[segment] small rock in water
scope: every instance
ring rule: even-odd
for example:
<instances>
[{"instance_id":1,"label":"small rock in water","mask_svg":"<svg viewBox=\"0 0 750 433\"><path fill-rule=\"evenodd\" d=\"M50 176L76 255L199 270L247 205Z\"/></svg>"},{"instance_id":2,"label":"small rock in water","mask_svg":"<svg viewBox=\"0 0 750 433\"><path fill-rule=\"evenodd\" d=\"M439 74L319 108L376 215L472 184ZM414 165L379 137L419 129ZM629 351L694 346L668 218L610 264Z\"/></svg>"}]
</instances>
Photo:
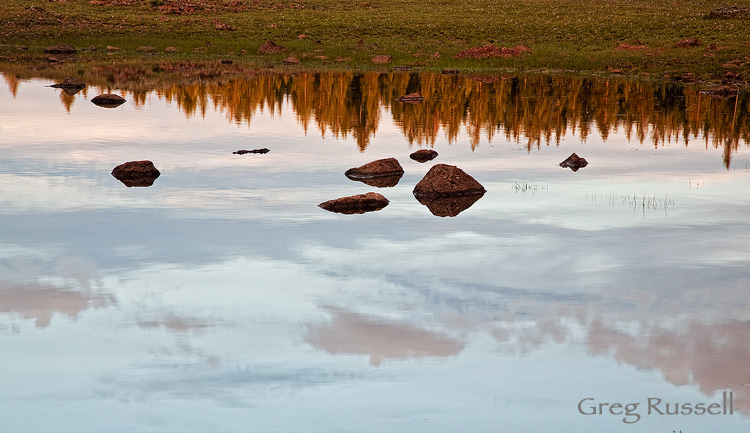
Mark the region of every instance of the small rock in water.
<instances>
[{"instance_id":1,"label":"small rock in water","mask_svg":"<svg viewBox=\"0 0 750 433\"><path fill-rule=\"evenodd\" d=\"M110 174L128 187L150 187L156 179L160 176L160 171L154 167L153 161L145 160L139 161L132 161L121 164L114 168Z\"/></svg>"},{"instance_id":2,"label":"small rock in water","mask_svg":"<svg viewBox=\"0 0 750 433\"><path fill-rule=\"evenodd\" d=\"M235 154L242 155L250 153L257 154L264 154L270 152L270 150L266 148L260 148L262 149L244 150L245 149L234 151L233 154Z\"/></svg>"},{"instance_id":3,"label":"small rock in water","mask_svg":"<svg viewBox=\"0 0 750 433\"><path fill-rule=\"evenodd\" d=\"M439 153L431 149L420 149L420 150L413 152L410 156L411 159L416 161L422 163L435 159Z\"/></svg>"},{"instance_id":4,"label":"small rock in water","mask_svg":"<svg viewBox=\"0 0 750 433\"><path fill-rule=\"evenodd\" d=\"M569 168L575 172L579 169L587 166L588 162L583 158L579 157L576 153L572 153L568 158L559 164L559 166L565 168Z\"/></svg>"},{"instance_id":5,"label":"small rock in water","mask_svg":"<svg viewBox=\"0 0 750 433\"><path fill-rule=\"evenodd\" d=\"M368 163L359 167L349 169L345 172L345 176L351 180L360 181L374 187L392 187L398 184L399 180L404 175L404 170L395 158L386 158Z\"/></svg>"},{"instance_id":6,"label":"small rock in water","mask_svg":"<svg viewBox=\"0 0 750 433\"><path fill-rule=\"evenodd\" d=\"M395 158L387 158L374 161L358 167L349 169L344 173L347 177L353 180L371 179L373 178L400 175L404 173L403 169Z\"/></svg>"},{"instance_id":7,"label":"small rock in water","mask_svg":"<svg viewBox=\"0 0 750 433\"><path fill-rule=\"evenodd\" d=\"M318 206L328 211L345 214L362 214L366 212L378 211L388 205L389 201L385 197L380 194L372 192L368 193L345 197L327 201L319 204Z\"/></svg>"},{"instance_id":8,"label":"small rock in water","mask_svg":"<svg viewBox=\"0 0 750 433\"><path fill-rule=\"evenodd\" d=\"M55 88L83 89L87 85L77 78L73 77L66 77L62 83L53 84L51 87Z\"/></svg>"},{"instance_id":9,"label":"small rock in water","mask_svg":"<svg viewBox=\"0 0 750 433\"><path fill-rule=\"evenodd\" d=\"M95 97L90 101L98 106L106 108L114 108L126 102L126 100L120 96L115 94L103 94Z\"/></svg>"}]
</instances>

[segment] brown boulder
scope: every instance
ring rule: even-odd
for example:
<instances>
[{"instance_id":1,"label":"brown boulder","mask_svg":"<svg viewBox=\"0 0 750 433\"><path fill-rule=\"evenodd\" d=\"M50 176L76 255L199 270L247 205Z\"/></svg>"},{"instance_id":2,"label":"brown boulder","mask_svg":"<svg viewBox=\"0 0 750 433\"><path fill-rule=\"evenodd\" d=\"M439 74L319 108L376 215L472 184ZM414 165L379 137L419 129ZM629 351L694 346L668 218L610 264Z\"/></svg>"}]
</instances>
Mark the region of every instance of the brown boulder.
<instances>
[{"instance_id":1,"label":"brown boulder","mask_svg":"<svg viewBox=\"0 0 750 433\"><path fill-rule=\"evenodd\" d=\"M377 160L361 166L347 170L344 175L352 180L361 181L373 186L380 187L388 187L395 186L403 175L404 171L398 161L394 158L387 158L385 159Z\"/></svg>"},{"instance_id":2,"label":"brown boulder","mask_svg":"<svg viewBox=\"0 0 750 433\"><path fill-rule=\"evenodd\" d=\"M572 153L568 158L559 164L560 167L566 168L570 168L574 172L581 168L586 167L589 163L583 158L579 157L576 153Z\"/></svg>"},{"instance_id":3,"label":"brown boulder","mask_svg":"<svg viewBox=\"0 0 750 433\"><path fill-rule=\"evenodd\" d=\"M378 211L388 205L389 201L385 197L380 194L372 192L368 193L345 197L327 201L319 204L318 206L328 211L345 214L362 214L366 212Z\"/></svg>"},{"instance_id":4,"label":"brown boulder","mask_svg":"<svg viewBox=\"0 0 750 433\"><path fill-rule=\"evenodd\" d=\"M120 96L115 94L103 94L95 97L90 101L98 106L106 108L114 108L126 102L126 100Z\"/></svg>"},{"instance_id":5,"label":"brown boulder","mask_svg":"<svg viewBox=\"0 0 750 433\"><path fill-rule=\"evenodd\" d=\"M414 187L413 194L418 198L433 199L450 197L473 196L482 196L486 191L483 186L472 177L458 167L444 164L437 164L431 168L421 181Z\"/></svg>"},{"instance_id":6,"label":"brown boulder","mask_svg":"<svg viewBox=\"0 0 750 433\"><path fill-rule=\"evenodd\" d=\"M416 161L422 163L435 159L438 155L438 153L431 149L420 149L420 150L413 152L410 156L411 159Z\"/></svg>"},{"instance_id":7,"label":"brown boulder","mask_svg":"<svg viewBox=\"0 0 750 433\"><path fill-rule=\"evenodd\" d=\"M267 40L258 48L257 53L263 55L275 54L285 50L283 46L277 44L270 40Z\"/></svg>"},{"instance_id":8,"label":"brown boulder","mask_svg":"<svg viewBox=\"0 0 750 433\"><path fill-rule=\"evenodd\" d=\"M67 44L60 44L56 45L50 46L43 50L44 53L51 54L75 54L77 51L77 49L71 45Z\"/></svg>"},{"instance_id":9,"label":"brown boulder","mask_svg":"<svg viewBox=\"0 0 750 433\"><path fill-rule=\"evenodd\" d=\"M160 172L155 167L151 161L145 160L140 161L132 161L121 164L114 168L111 174L128 187L150 187L156 179L160 176Z\"/></svg>"}]
</instances>

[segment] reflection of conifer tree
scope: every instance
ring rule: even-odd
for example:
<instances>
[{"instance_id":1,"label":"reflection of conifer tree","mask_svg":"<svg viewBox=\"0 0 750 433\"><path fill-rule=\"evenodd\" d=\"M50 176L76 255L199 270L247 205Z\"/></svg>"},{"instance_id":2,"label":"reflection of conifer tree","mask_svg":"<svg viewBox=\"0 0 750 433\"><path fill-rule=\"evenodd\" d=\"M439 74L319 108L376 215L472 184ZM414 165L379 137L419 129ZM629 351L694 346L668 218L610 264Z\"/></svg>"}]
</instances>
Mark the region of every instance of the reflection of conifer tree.
<instances>
[{"instance_id":1,"label":"reflection of conifer tree","mask_svg":"<svg viewBox=\"0 0 750 433\"><path fill-rule=\"evenodd\" d=\"M234 123L247 125L258 111L274 113L288 102L306 133L313 123L322 133L345 138L351 135L362 150L367 148L378 129L383 110L387 110L410 144L433 146L440 133L452 144L464 131L472 148L497 137L526 145L527 149L559 144L564 137L573 134L583 141L594 131L605 141L615 131L622 131L628 139L660 147L667 143L702 139L706 146L723 149L724 162L728 169L741 141L750 144L750 96L746 93L724 100L699 93L697 88L622 79L595 80L566 76L476 76L389 72L385 73L301 73L294 75L262 74L222 79L221 65L203 71L212 79L176 74L159 76L152 71L133 66L90 68L81 78L100 93L123 88L131 95L124 95L137 107L145 104L150 90L156 88L157 97L175 103L187 117L205 114L210 109L218 110ZM21 67L7 66L2 74L11 94L16 95L20 82L36 76ZM418 91L425 99L420 104L398 103L398 96ZM87 89L75 96L60 96L65 109L69 111L77 98L86 98ZM48 70L48 78L60 83L71 72L63 70Z\"/></svg>"}]
</instances>

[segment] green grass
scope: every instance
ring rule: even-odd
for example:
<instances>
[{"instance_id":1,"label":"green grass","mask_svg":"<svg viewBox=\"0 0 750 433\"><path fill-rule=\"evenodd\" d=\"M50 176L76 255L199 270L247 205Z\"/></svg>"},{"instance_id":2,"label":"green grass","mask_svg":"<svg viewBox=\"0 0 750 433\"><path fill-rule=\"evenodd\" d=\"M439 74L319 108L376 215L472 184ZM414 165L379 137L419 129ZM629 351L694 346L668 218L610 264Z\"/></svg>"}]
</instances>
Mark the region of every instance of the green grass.
<instances>
[{"instance_id":1,"label":"green grass","mask_svg":"<svg viewBox=\"0 0 750 433\"><path fill-rule=\"evenodd\" d=\"M69 43L77 47L97 46L98 52L79 56L80 63L114 58L126 62L143 56L134 52L137 47L147 45L158 48L149 58L161 60L209 60L230 57L237 62L260 65L278 64L291 53L302 59L301 69L334 68L375 69L370 60L374 54L391 54L395 61L387 67L408 65L435 70L450 67L468 71L511 70L603 72L614 71L632 75L693 72L698 78L717 78L725 75L727 62L740 61L739 71L750 76L750 19L706 19L707 14L721 3L703 0L605 0L475 0L453 1L379 0L344 2L329 0L101 0L92 5L90 0L4 0L0 6L0 54L9 62L40 54L45 46L55 43ZM511 47L521 44L529 46L534 52L521 58L456 61L452 55L464 49L487 43ZM268 38L288 48L285 53L271 56L257 56L256 49ZM169 5L203 5L196 12L166 13ZM676 41L695 37L703 43L698 47L674 48ZM637 41L649 48L639 51L617 50L618 45ZM103 50L109 44L124 49L109 57ZM164 54L163 49L169 46L178 47L179 54ZM21 55L16 47L26 45L30 49ZM750 0L732 2L750 8ZM707 53L709 43L721 48ZM315 58L326 55L330 64ZM439 51L440 57L432 58L428 55Z\"/></svg>"}]
</instances>

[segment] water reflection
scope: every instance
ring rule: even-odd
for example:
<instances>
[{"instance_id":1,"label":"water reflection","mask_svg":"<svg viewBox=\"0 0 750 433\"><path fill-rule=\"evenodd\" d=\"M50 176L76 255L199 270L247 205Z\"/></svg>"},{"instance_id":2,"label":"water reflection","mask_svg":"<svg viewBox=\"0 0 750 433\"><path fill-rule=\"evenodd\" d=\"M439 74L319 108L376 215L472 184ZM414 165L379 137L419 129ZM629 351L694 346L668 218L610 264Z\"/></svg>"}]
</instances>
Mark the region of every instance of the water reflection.
<instances>
[{"instance_id":1,"label":"water reflection","mask_svg":"<svg viewBox=\"0 0 750 433\"><path fill-rule=\"evenodd\" d=\"M254 73L245 78L224 78L218 69L193 80L176 77L158 79L155 71L127 67L122 70L100 68L85 72L83 80L103 91L114 88L127 89L137 107L145 104L147 92L154 91L161 98L175 103L187 117L205 116L208 110L221 110L231 122L250 124L255 116L263 110L281 113L285 101L289 100L298 122L305 131L315 124L321 135L331 134L335 137L352 137L362 151L366 150L380 126L384 107L389 110L394 122L410 143L433 146L441 130L452 143L463 128L467 131L471 148L475 148L485 137L490 143L496 135L525 144L527 149L544 145L557 145L569 134L578 134L583 142L595 131L604 142L614 132L623 132L627 138L658 147L670 143L688 143L700 138L706 147L723 148L724 167L730 168L732 156L740 144L750 142L750 95L746 92L728 99L716 98L700 92L699 88L672 84L639 82L620 79L597 80L570 76L470 76L396 72L384 73L301 73L289 75ZM18 72L2 72L12 94L16 95L19 79ZM407 93L418 93L425 99L418 104L401 103L398 98ZM76 97L61 93L63 104L69 111ZM79 97L86 98L86 88Z\"/></svg>"},{"instance_id":2,"label":"water reflection","mask_svg":"<svg viewBox=\"0 0 750 433\"><path fill-rule=\"evenodd\" d=\"M563 424L563 431L632 431L618 419L587 418L574 409L582 397L705 401L725 389L734 390L736 415L728 419L678 419L704 431L745 432L750 411L748 354L750 263L747 196L749 171L724 169L718 162L728 147L713 144L717 134L742 142L748 115L738 108L736 129L724 129L728 109L746 106L745 96L723 102L683 89L622 81L596 82L567 77L449 77L390 73L271 75L164 86L146 98L136 86L126 92L131 103L113 111L87 105L63 113L53 91L37 80L14 91L17 110L4 116L0 138L0 336L3 346L0 412L10 414L11 427L32 422L35 431L49 430L49 418L73 431L83 418L92 432L114 424L133 431L196 430L184 414L196 409L207 431L239 432L254 424L266 431L306 430L451 432L496 430L499 420L518 431L542 432ZM389 206L354 218L324 211L314 206L324 200L363 192L363 184L345 178L345 168L396 155L404 168L403 178L386 190ZM440 162L459 164L486 186L485 195L432 202L415 201L412 188L432 165L406 158L413 143L439 146ZM115 164L148 156L166 173L152 188L126 188L109 175ZM41 111L63 132L48 140L29 127ZM575 150L592 164L575 174L557 165ZM650 418L639 422L645 429L672 431L676 419ZM294 128L296 123L341 137L327 141ZM403 104L394 98L413 91L428 96L419 104ZM623 144L630 136L649 143L654 133L658 141L635 149ZM79 141L73 140L93 120L102 128ZM99 92L86 89L69 101L73 104ZM258 149L258 155L233 155L233 149ZM606 98L627 93L635 99L613 101ZM101 131L117 133L117 140L103 140ZM105 81L133 84L112 74Z\"/></svg>"}]
</instances>

